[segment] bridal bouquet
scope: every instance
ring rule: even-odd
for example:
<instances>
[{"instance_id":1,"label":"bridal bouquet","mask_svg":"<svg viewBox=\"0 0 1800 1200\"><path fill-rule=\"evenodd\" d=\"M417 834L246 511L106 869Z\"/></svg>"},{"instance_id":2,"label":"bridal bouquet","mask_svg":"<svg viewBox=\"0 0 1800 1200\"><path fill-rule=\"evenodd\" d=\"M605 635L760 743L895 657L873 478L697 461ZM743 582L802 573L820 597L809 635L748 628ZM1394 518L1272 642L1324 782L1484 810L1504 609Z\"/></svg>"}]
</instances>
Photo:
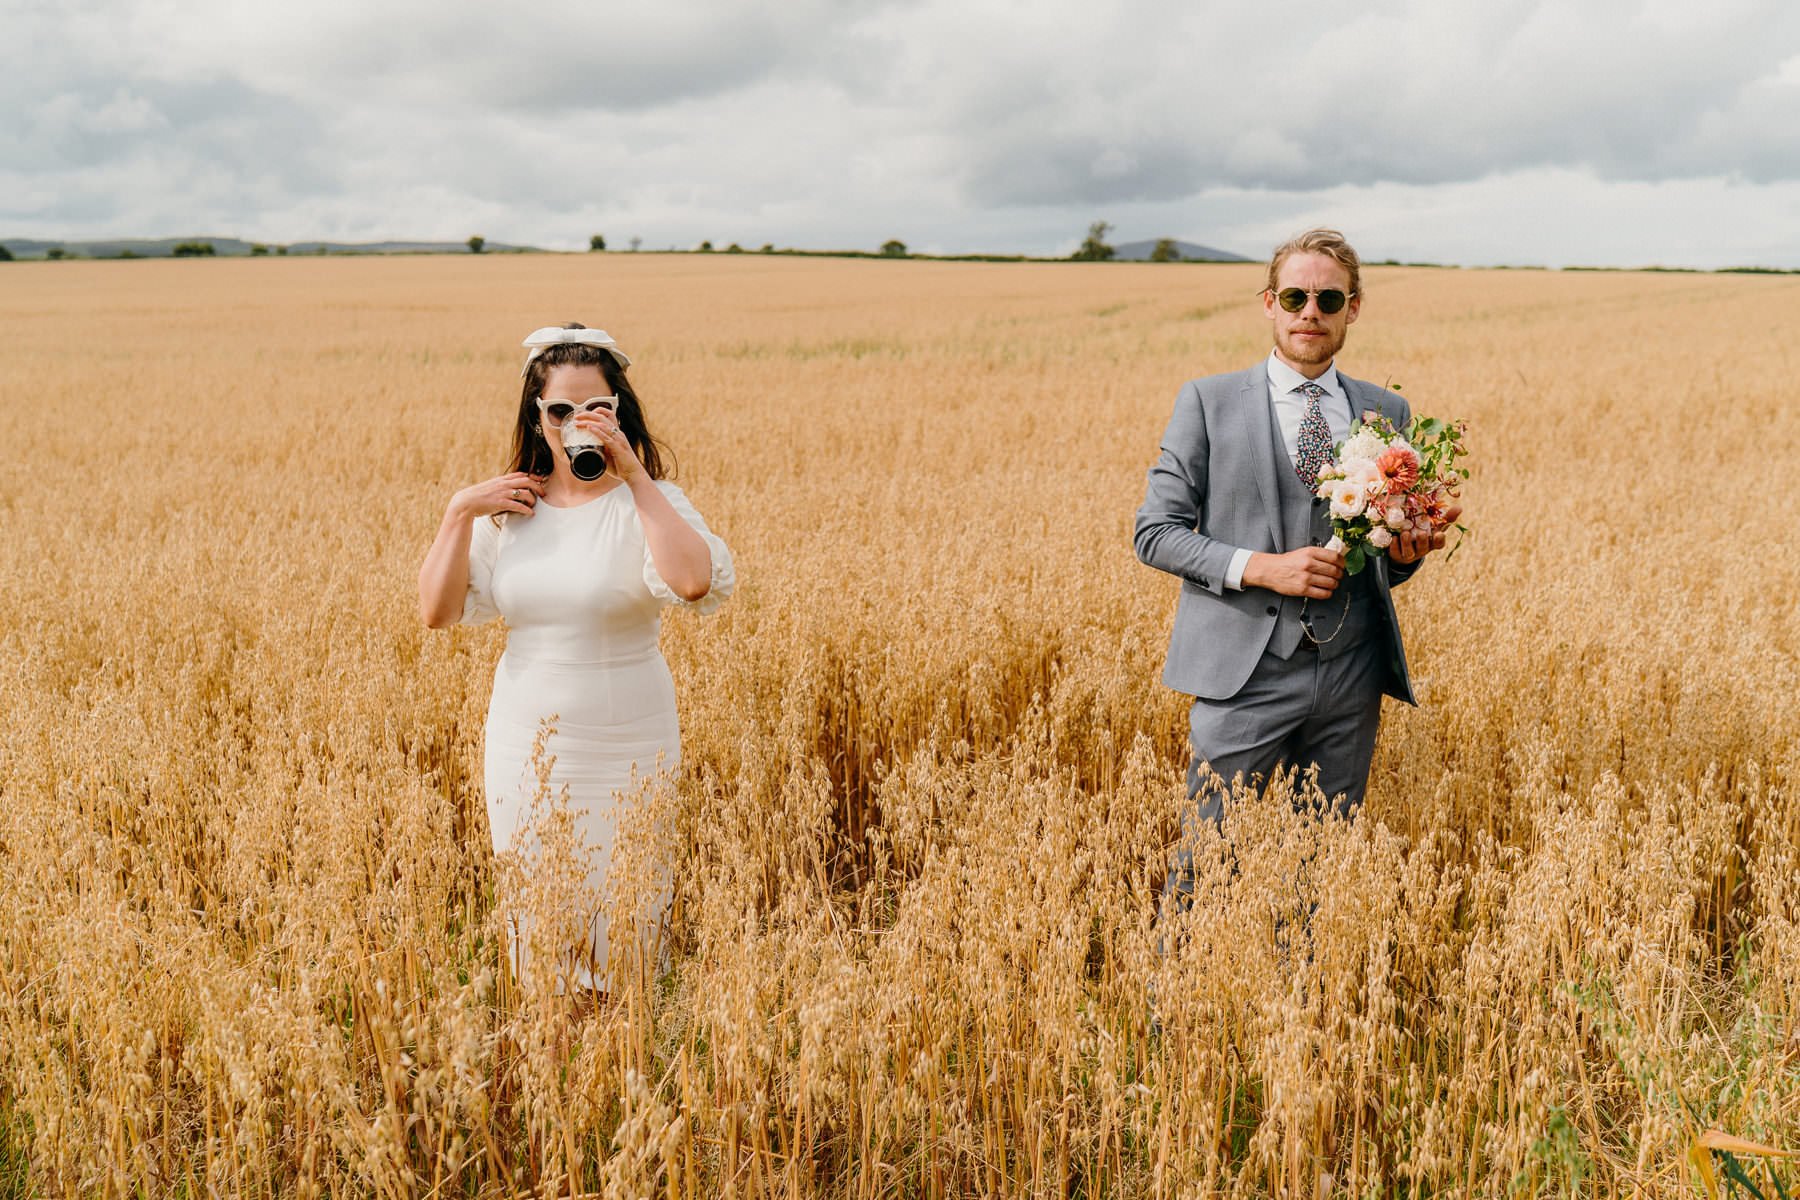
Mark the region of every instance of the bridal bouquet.
<instances>
[{"instance_id":1,"label":"bridal bouquet","mask_svg":"<svg viewBox=\"0 0 1800 1200\"><path fill-rule=\"evenodd\" d=\"M1343 553L1348 574L1359 573L1372 553L1383 551L1404 531L1435 532L1453 526L1448 514L1458 489L1471 472L1455 463L1466 452L1461 444L1465 424L1415 416L1402 433L1386 418L1371 410L1351 425L1350 436L1335 449L1336 460L1320 467L1317 495L1329 502L1334 536L1326 547ZM1466 534L1466 527L1456 523L1457 532Z\"/></svg>"}]
</instances>

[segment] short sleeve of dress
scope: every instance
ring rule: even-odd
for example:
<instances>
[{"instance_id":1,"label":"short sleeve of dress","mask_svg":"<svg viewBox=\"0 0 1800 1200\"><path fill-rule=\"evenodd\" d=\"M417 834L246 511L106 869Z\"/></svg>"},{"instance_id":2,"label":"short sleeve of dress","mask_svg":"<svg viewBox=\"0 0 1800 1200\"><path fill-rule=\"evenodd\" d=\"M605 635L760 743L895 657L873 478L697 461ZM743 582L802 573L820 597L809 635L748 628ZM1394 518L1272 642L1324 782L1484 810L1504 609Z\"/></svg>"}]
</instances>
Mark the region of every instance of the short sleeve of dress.
<instances>
[{"instance_id":1,"label":"short sleeve of dress","mask_svg":"<svg viewBox=\"0 0 1800 1200\"><path fill-rule=\"evenodd\" d=\"M735 570L730 551L722 539L712 532L678 486L668 481L658 481L657 485L680 516L701 535L709 550L711 559L711 576L709 590L697 600L687 601L678 596L657 571L646 543L643 572L644 582L654 597L664 605L673 604L696 611L703 615L714 612L735 588Z\"/></svg>"},{"instance_id":2,"label":"short sleeve of dress","mask_svg":"<svg viewBox=\"0 0 1800 1200\"><path fill-rule=\"evenodd\" d=\"M492 596L492 578L498 553L500 528L489 517L479 517L474 522L470 539L468 568L469 584L465 598L461 622L465 624L478 624L494 619L499 613Z\"/></svg>"}]
</instances>

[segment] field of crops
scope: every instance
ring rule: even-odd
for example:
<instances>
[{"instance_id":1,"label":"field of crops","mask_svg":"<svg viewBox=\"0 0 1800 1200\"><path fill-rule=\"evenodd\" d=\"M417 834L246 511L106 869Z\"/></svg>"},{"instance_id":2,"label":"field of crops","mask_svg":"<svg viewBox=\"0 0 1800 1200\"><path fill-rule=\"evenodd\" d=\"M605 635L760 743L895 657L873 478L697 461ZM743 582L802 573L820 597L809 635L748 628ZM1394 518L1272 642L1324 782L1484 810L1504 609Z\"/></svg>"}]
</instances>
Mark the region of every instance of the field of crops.
<instances>
[{"instance_id":1,"label":"field of crops","mask_svg":"<svg viewBox=\"0 0 1800 1200\"><path fill-rule=\"evenodd\" d=\"M0 270L0 1195L899 1197L1696 1195L1691 1144L1706 1129L1800 1147L1800 422L1793 277L1373 269L1341 366L1401 386L1418 411L1469 420L1471 541L1397 593L1423 707L1388 707L1364 812L1350 824L1296 818L1286 797L1241 797L1221 838L1203 834L1195 910L1157 925L1157 894L1182 812L1184 702L1157 683L1177 585L1134 561L1129 524L1179 383L1265 355L1259 267L951 263L616 255L17 263ZM609 1009L582 1015L501 972L496 895L556 909L563 880L522 881L487 849L480 730L502 630L422 628L415 573L451 491L501 468L525 333L567 319L607 328L636 359L631 375L692 499L735 550L741 587L717 617L664 622L686 743L679 785L656 801L676 892L672 962L631 976Z\"/></svg>"}]
</instances>

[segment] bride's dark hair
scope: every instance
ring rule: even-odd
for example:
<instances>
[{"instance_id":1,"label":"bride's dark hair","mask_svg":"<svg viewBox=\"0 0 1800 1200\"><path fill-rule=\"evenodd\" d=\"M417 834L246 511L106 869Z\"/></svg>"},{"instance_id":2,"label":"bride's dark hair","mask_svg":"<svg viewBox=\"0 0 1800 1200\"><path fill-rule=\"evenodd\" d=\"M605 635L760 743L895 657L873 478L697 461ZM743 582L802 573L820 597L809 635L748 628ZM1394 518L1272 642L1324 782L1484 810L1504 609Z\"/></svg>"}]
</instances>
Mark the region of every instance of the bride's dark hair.
<instances>
[{"instance_id":1,"label":"bride's dark hair","mask_svg":"<svg viewBox=\"0 0 1800 1200\"><path fill-rule=\"evenodd\" d=\"M652 480L673 476L675 464L672 450L648 431L641 404L626 377L626 370L609 351L595 346L565 343L548 347L531 362L524 375L508 473L520 471L542 476L550 475L554 465L554 456L541 428L537 402L550 368L560 365L595 366L602 371L610 390L618 399L618 417L621 429ZM562 328L579 330L587 326L571 322Z\"/></svg>"}]
</instances>

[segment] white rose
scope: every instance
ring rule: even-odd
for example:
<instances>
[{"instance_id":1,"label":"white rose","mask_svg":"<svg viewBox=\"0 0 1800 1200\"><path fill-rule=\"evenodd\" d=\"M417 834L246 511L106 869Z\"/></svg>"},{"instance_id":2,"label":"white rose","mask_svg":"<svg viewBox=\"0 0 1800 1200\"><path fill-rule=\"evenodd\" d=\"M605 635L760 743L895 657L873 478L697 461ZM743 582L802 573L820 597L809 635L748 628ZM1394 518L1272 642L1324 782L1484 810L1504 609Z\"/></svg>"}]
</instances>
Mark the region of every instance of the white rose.
<instances>
[{"instance_id":1,"label":"white rose","mask_svg":"<svg viewBox=\"0 0 1800 1200\"><path fill-rule=\"evenodd\" d=\"M1340 554L1344 553L1347 547L1339 535L1334 534L1323 548L1327 551L1333 553Z\"/></svg>"},{"instance_id":2,"label":"white rose","mask_svg":"<svg viewBox=\"0 0 1800 1200\"><path fill-rule=\"evenodd\" d=\"M1409 521L1403 506L1395 505L1387 508L1383 518L1388 528L1398 531L1407 528Z\"/></svg>"},{"instance_id":3,"label":"white rose","mask_svg":"<svg viewBox=\"0 0 1800 1200\"><path fill-rule=\"evenodd\" d=\"M1366 459L1351 462L1346 468L1344 474L1345 481L1361 489L1365 496L1372 496L1384 489L1385 483L1375 463Z\"/></svg>"},{"instance_id":4,"label":"white rose","mask_svg":"<svg viewBox=\"0 0 1800 1200\"><path fill-rule=\"evenodd\" d=\"M1330 494L1331 513L1333 517L1341 519L1352 519L1362 514L1366 504L1366 493L1361 487L1346 480L1335 483Z\"/></svg>"},{"instance_id":5,"label":"white rose","mask_svg":"<svg viewBox=\"0 0 1800 1200\"><path fill-rule=\"evenodd\" d=\"M1378 549L1386 549L1394 540L1394 533L1383 525L1376 525L1369 531L1368 538L1369 543Z\"/></svg>"}]
</instances>

